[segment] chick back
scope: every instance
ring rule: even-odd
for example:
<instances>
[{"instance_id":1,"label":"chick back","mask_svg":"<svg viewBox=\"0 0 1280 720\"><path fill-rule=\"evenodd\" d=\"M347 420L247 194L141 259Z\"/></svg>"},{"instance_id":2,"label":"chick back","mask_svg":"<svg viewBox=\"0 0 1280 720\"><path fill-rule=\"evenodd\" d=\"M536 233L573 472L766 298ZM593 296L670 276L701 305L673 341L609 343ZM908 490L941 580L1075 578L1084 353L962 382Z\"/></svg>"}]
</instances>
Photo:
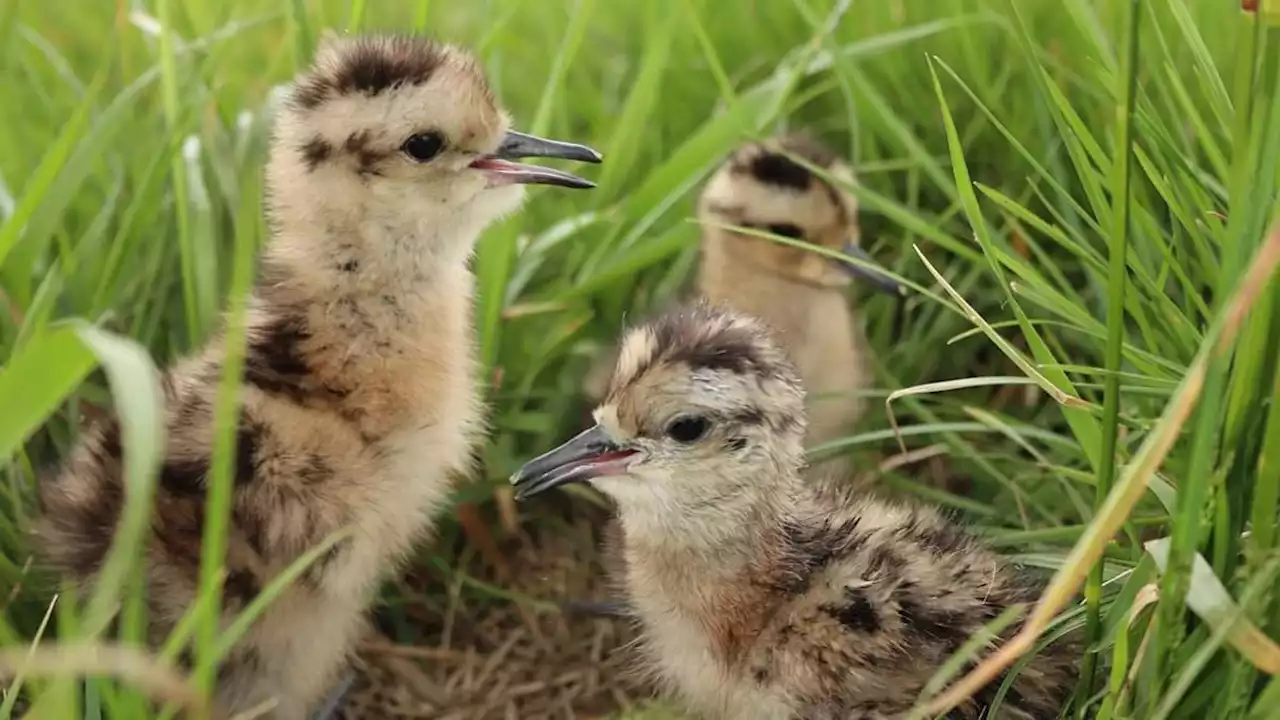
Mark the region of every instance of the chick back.
<instances>
[{"instance_id":1,"label":"chick back","mask_svg":"<svg viewBox=\"0 0 1280 720\"><path fill-rule=\"evenodd\" d=\"M420 361L392 375L398 361L350 353L351 335L309 319L332 315L327 309L285 308L277 303L269 313L258 307L250 318L240 408L233 431L235 450L223 593L225 618L239 613L272 578L335 531L354 525L357 533L333 547L269 607L223 668L219 699L234 711L274 693L281 698L280 717L290 717L315 701L340 666L382 572L409 548L448 489L447 474L463 468L468 424L440 424L424 408L472 407L472 393L440 371L424 372ZM223 365L220 340L165 373L163 383L167 434L143 561L148 581L149 624L153 643L163 639L196 599L215 431L214 405ZM35 529L37 548L47 563L86 588L100 571L120 520L126 498L120 425L113 417L88 427L59 471L41 480L39 494L42 515ZM470 368L463 359L447 366L458 375ZM350 357L364 360L382 372L366 371ZM407 390L405 376L419 380Z\"/></svg>"},{"instance_id":2,"label":"chick back","mask_svg":"<svg viewBox=\"0 0 1280 720\"><path fill-rule=\"evenodd\" d=\"M1038 596L1038 582L930 508L888 505L869 500L825 503L787 528L787 549L770 576L783 579L780 590L791 597L771 619L755 646L749 665L756 681L780 684L791 697L803 698L800 718L893 717L911 708L930 677L968 640L1012 605L1022 603L1028 611ZM1003 699L1001 718L1057 718L1074 683L1078 644L1070 638L1047 647L1016 675ZM1004 674L947 716L958 720L984 717L1004 681ZM1021 620L1001 633L999 642L1007 641L1021 626Z\"/></svg>"},{"instance_id":3,"label":"chick back","mask_svg":"<svg viewBox=\"0 0 1280 720\"><path fill-rule=\"evenodd\" d=\"M289 428L264 398L249 393L234 430L236 458L232 471L233 494L226 594L229 600L247 599L257 592L254 576L272 564L304 551L317 537L319 528L336 529L341 506L315 493L341 470L335 459L353 438L339 438L330 426L326 443L307 441L301 427ZM160 596L185 584L195 588L205 521L205 498L211 465L214 434L213 401L221 363L202 359L194 370L167 373L164 384L167 442L158 476L147 556L149 570L166 581L154 592ZM39 489L42 517L36 528L37 542L45 557L59 570L78 580L89 580L100 570L122 513L125 499L121 430L117 419L107 418L88 428L58 473L42 480ZM244 549L251 549L257 557L245 557ZM313 427L317 418L306 418Z\"/></svg>"}]
</instances>

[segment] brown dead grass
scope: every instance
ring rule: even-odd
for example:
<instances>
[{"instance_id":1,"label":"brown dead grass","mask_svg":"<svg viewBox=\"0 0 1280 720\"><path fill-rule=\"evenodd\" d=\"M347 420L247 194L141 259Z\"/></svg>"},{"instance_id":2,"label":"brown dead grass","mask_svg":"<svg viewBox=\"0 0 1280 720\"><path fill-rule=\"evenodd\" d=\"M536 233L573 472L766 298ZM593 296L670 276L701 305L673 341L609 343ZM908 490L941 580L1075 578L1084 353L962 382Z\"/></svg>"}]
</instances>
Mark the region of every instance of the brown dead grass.
<instances>
[{"instance_id":1,"label":"brown dead grass","mask_svg":"<svg viewBox=\"0 0 1280 720\"><path fill-rule=\"evenodd\" d=\"M358 677L344 704L342 718L438 718L442 720L479 720L516 718L533 720L605 718L651 696L636 673L627 644L635 638L628 621L563 614L559 606L566 600L606 600L607 590L600 559L599 532L605 513L583 502L573 502L562 496L560 507L546 503L517 532L498 541L506 572L463 551L448 563L466 577L435 571L413 572L402 581L405 589L446 602L404 603L412 626L423 633L408 645L374 633L357 658ZM498 588L509 597L500 599L491 588Z\"/></svg>"}]
</instances>

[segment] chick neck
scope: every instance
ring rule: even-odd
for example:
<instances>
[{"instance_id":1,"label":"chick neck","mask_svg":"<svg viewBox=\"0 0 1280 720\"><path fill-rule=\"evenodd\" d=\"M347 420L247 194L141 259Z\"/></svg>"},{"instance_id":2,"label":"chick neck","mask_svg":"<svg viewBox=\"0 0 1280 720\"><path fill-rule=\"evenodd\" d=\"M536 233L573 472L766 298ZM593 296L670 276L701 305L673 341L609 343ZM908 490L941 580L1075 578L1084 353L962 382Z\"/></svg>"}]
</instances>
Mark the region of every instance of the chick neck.
<instances>
[{"instance_id":1,"label":"chick neck","mask_svg":"<svg viewBox=\"0 0 1280 720\"><path fill-rule=\"evenodd\" d=\"M829 272L830 260L816 253L811 253L794 267L782 267L774 260L761 256L746 244L752 242L769 242L756 238L743 238L728 230L708 227L704 232L698 281L703 294L714 297L732 297L736 295L749 294L762 284L778 292L795 293L812 299L833 298L845 301L845 291L850 283L842 276Z\"/></svg>"},{"instance_id":2,"label":"chick neck","mask_svg":"<svg viewBox=\"0 0 1280 720\"><path fill-rule=\"evenodd\" d=\"M733 664L746 650L778 608L790 598L798 567L792 559L792 534L811 503L810 492L790 468L772 477L756 472L740 486L723 494L722 501L690 507L689 503L664 503L651 514L664 513L665 521L625 507L621 515L625 553L625 594L647 631L644 644L659 656L700 647L722 662Z\"/></svg>"},{"instance_id":3,"label":"chick neck","mask_svg":"<svg viewBox=\"0 0 1280 720\"><path fill-rule=\"evenodd\" d=\"M464 319L471 300L473 281L465 261L481 227L477 224L470 227L444 227L413 218L359 217L321 206L299 218L277 213L277 233L266 251L257 296L267 314L293 313L305 315L311 336L330 334L343 338L353 361L400 355L428 340L429 335L443 333L435 342L445 342L461 328L449 328L451 318Z\"/></svg>"},{"instance_id":4,"label":"chick neck","mask_svg":"<svg viewBox=\"0 0 1280 720\"><path fill-rule=\"evenodd\" d=\"M355 187L361 180L333 174L322 182L292 174L288 165L273 163L268 174L273 234L253 299L256 312L250 332L268 342L286 332L307 374L306 387L328 394L343 417L359 417L360 430L368 439L383 438L396 431L439 425L449 413L469 414L462 404L471 396L475 360L471 311L474 281L467 263L480 232L497 217L518 207L522 194L520 188L483 191L469 200L452 204L433 197L389 197L374 187Z\"/></svg>"},{"instance_id":5,"label":"chick neck","mask_svg":"<svg viewBox=\"0 0 1280 720\"><path fill-rule=\"evenodd\" d=\"M455 281L469 274L466 265L480 232L497 217L515 208L521 198L519 189L497 191L502 197L488 197L489 190L457 205L430 197L382 196L362 187L353 187L359 179L341 177L325 183L303 183L304 187L281 187L284 173L269 188L275 232L266 260L289 277L292 285L318 298L393 293L414 294L434 285Z\"/></svg>"},{"instance_id":6,"label":"chick neck","mask_svg":"<svg viewBox=\"0 0 1280 720\"><path fill-rule=\"evenodd\" d=\"M704 582L710 578L729 578L760 566L772 553L772 548L783 540L788 525L810 502L810 492L802 482L797 468L776 465L765 471L743 473L734 479L717 478L705 483L685 483L689 488L682 496L649 503L621 503L619 514L628 545L628 555L643 566L662 567L664 576L677 585Z\"/></svg>"}]
</instances>

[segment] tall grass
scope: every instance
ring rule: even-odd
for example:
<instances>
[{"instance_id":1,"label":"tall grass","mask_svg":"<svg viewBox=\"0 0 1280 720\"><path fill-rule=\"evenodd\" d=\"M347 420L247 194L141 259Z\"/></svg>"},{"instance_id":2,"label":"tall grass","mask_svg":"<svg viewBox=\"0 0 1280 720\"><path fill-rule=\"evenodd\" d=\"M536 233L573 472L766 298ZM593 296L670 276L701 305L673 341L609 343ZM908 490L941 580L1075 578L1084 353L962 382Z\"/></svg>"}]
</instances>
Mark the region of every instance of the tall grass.
<instances>
[{"instance_id":1,"label":"tall grass","mask_svg":"<svg viewBox=\"0 0 1280 720\"><path fill-rule=\"evenodd\" d=\"M102 677L106 622L120 610L120 644L138 640L145 625L136 566L161 439L155 369L199 344L243 295L264 230L259 185L272 89L304 63L322 29L420 29L476 48L519 126L604 149L598 190L577 194L535 193L526 211L484 235L475 263L480 295L475 312L494 420L482 474L457 490L460 503L502 502L504 480L521 461L571 433L580 417L579 383L595 349L682 284L696 256L697 227L688 221L697 185L735 143L789 126L812 127L855 162L869 250L914 290L904 299L860 297L892 415L872 413L858 433L817 452L853 452L889 486L956 509L1013 558L1057 573L1026 642L1076 630L1089 640L1071 714L1112 718L1280 718L1276 525L1280 484L1280 286L1270 282L1280 143L1280 38L1229 2L1202 0L935 0L919 2L653 0L643 3L493 0L477 3L266 2L42 3L3 0L0 12L0 446L0 675L17 668L47 717L143 717L143 690L176 701L184 694L141 657L119 682ZM122 417L131 493L106 576L91 598L50 597L57 584L28 563L35 472L66 452L81 413L111 405ZM169 662L194 638L202 687L226 645L214 632L222 522L210 522L204 594L160 656ZM940 455L949 472L973 480L965 497L922 483L920 463L892 461L900 446ZM72 692L79 674L94 676L83 696Z\"/></svg>"}]
</instances>

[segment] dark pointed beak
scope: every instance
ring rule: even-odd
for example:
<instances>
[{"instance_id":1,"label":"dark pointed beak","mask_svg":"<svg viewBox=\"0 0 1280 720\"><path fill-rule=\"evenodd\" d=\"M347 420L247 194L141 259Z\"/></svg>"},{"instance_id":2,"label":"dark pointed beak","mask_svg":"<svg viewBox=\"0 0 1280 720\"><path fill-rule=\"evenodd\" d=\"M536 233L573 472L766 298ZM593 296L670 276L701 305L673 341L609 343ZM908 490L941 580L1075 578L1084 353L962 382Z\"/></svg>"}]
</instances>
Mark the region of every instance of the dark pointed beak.
<instances>
[{"instance_id":1,"label":"dark pointed beak","mask_svg":"<svg viewBox=\"0 0 1280 720\"><path fill-rule=\"evenodd\" d=\"M472 163L472 167L487 172L491 187L516 183L531 184L546 184L579 189L596 187L594 183L569 173L551 168L509 161L516 158L537 157L561 158L600 164L602 160L600 153L584 145L546 139L514 131L508 131L504 139L495 152Z\"/></svg>"},{"instance_id":2,"label":"dark pointed beak","mask_svg":"<svg viewBox=\"0 0 1280 720\"><path fill-rule=\"evenodd\" d=\"M524 465L511 477L510 482L516 489L515 500L520 501L562 485L590 480L594 478L627 474L628 459L637 451L624 448L612 441L600 426L596 425L571 439L560 446L531 460Z\"/></svg>"},{"instance_id":3,"label":"dark pointed beak","mask_svg":"<svg viewBox=\"0 0 1280 720\"><path fill-rule=\"evenodd\" d=\"M881 291L898 296L905 295L905 288L893 278L875 270L851 263L845 262L842 266L855 278L869 282ZM842 252L847 255L873 265L878 265L875 259L868 253L854 242L850 241L842 248Z\"/></svg>"},{"instance_id":4,"label":"dark pointed beak","mask_svg":"<svg viewBox=\"0 0 1280 720\"><path fill-rule=\"evenodd\" d=\"M501 158L547 157L569 159L597 164L602 162L601 154L586 146L574 143L546 139L515 131L508 131L502 143L494 155Z\"/></svg>"}]
</instances>

